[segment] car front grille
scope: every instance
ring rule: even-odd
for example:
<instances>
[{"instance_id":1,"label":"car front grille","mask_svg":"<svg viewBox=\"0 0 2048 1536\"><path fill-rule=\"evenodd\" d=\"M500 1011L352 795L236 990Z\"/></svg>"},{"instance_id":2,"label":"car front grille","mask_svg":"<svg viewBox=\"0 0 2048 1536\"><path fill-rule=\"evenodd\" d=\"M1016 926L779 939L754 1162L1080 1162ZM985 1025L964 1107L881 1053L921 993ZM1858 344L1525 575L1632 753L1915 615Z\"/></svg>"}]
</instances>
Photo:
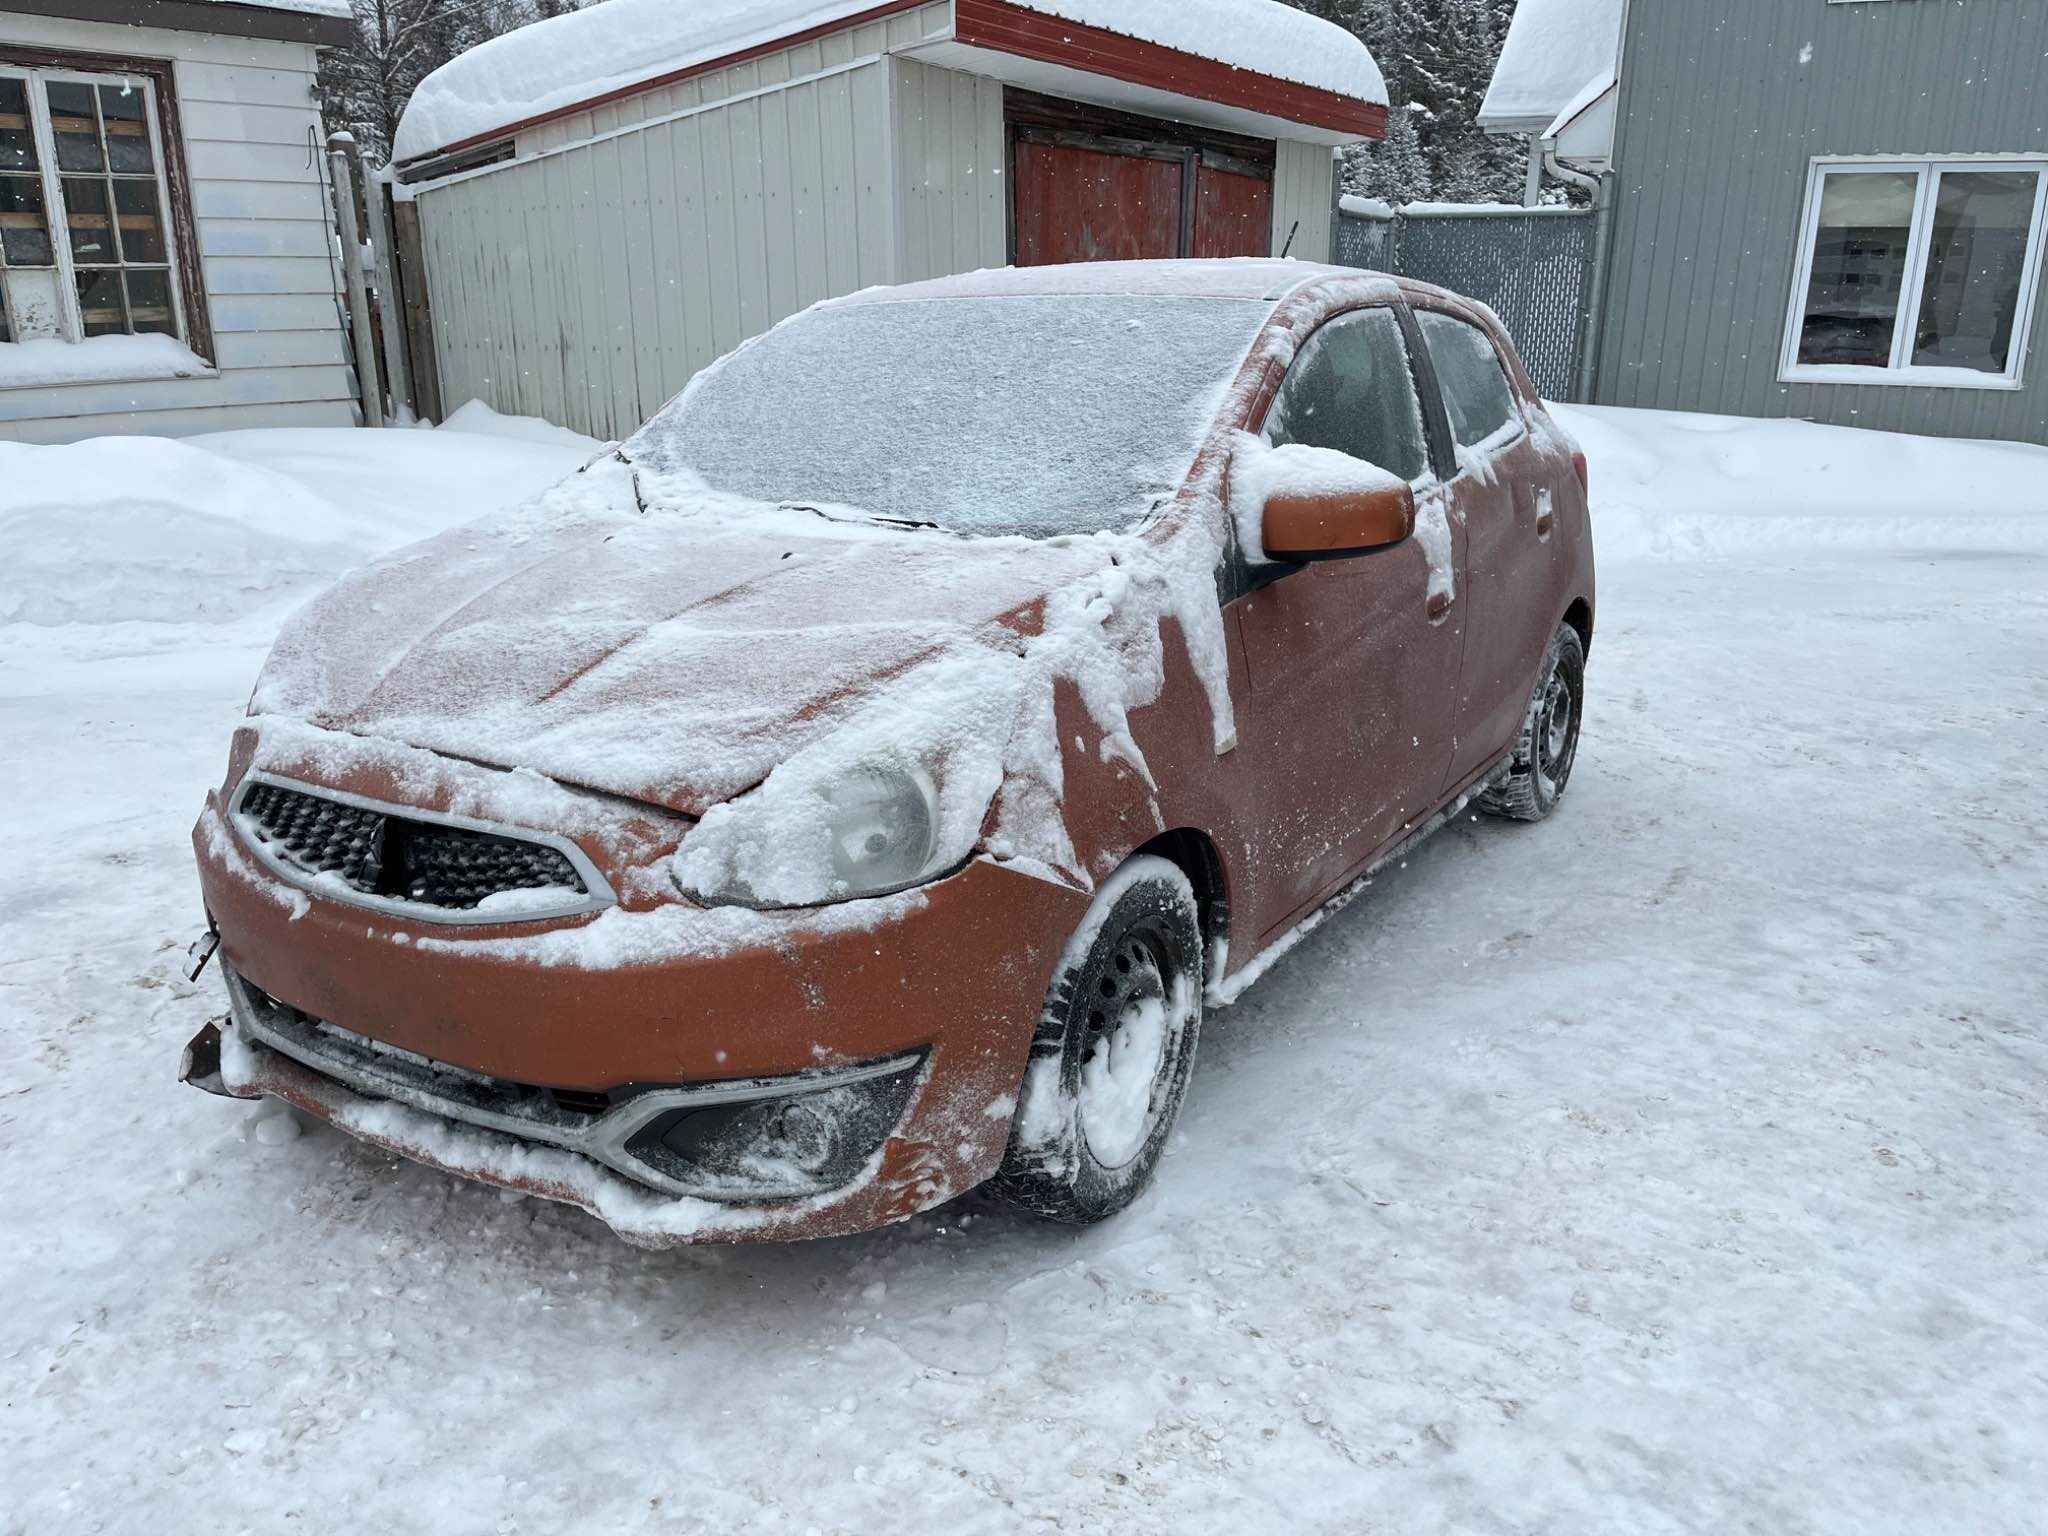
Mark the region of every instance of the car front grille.
<instances>
[{"instance_id":1,"label":"car front grille","mask_svg":"<svg viewBox=\"0 0 2048 1536\"><path fill-rule=\"evenodd\" d=\"M257 781L246 790L239 808L245 823L277 857L310 874L331 874L363 894L377 891L384 851L386 818L381 814Z\"/></svg>"},{"instance_id":2,"label":"car front grille","mask_svg":"<svg viewBox=\"0 0 2048 1536\"><path fill-rule=\"evenodd\" d=\"M543 843L407 817L260 780L247 784L236 809L243 826L275 860L307 875L337 879L356 894L453 911L473 911L495 897L527 892L563 892L588 895L588 886L572 860L559 849Z\"/></svg>"}]
</instances>

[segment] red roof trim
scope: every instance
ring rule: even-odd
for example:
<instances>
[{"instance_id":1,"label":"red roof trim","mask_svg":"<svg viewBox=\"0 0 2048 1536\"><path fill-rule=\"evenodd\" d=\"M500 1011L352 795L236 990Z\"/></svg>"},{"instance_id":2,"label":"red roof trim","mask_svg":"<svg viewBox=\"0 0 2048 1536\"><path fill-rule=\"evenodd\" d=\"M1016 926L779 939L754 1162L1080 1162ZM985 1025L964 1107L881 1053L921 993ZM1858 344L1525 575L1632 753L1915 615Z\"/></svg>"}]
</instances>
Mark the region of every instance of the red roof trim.
<instances>
[{"instance_id":1,"label":"red roof trim","mask_svg":"<svg viewBox=\"0 0 2048 1536\"><path fill-rule=\"evenodd\" d=\"M1280 79L1096 27L1049 16L1000 0L956 0L955 38L959 43L1068 67L1156 89L1363 138L1385 138L1388 126L1388 108L1327 90Z\"/></svg>"},{"instance_id":2,"label":"red roof trim","mask_svg":"<svg viewBox=\"0 0 2048 1536\"><path fill-rule=\"evenodd\" d=\"M510 123L418 155L404 163L408 167L443 158L609 104L808 43L839 32L918 8L930 0L888 0L866 11L780 37L749 48L674 70L582 101Z\"/></svg>"}]
</instances>

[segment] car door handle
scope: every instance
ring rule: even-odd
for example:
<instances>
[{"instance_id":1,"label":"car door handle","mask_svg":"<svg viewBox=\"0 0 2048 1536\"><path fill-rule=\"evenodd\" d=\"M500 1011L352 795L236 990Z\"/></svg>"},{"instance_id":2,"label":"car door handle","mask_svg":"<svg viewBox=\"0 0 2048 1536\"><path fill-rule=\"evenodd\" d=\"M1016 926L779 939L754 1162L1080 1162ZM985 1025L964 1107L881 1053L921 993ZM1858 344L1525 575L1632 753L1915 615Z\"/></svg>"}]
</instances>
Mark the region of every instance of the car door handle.
<instances>
[{"instance_id":1,"label":"car door handle","mask_svg":"<svg viewBox=\"0 0 2048 1536\"><path fill-rule=\"evenodd\" d=\"M1426 608L1427 617L1431 623L1441 623L1448 615L1455 601L1449 592L1437 591L1431 593L1428 598Z\"/></svg>"}]
</instances>

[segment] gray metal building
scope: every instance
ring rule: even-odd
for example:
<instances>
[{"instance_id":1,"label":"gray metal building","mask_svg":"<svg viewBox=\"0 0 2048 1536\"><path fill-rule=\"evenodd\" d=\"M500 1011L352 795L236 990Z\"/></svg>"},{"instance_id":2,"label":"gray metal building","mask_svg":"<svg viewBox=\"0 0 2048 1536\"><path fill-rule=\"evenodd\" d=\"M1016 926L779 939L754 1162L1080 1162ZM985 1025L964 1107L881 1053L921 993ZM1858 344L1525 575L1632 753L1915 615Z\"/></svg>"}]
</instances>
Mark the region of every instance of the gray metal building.
<instances>
[{"instance_id":1,"label":"gray metal building","mask_svg":"<svg viewBox=\"0 0 2048 1536\"><path fill-rule=\"evenodd\" d=\"M2048 441L2048 285L2042 282L2044 225L2048 225L2048 0L1632 0L1625 26L1611 237L1594 397L1604 404L1781 416L1938 435Z\"/></svg>"}]
</instances>

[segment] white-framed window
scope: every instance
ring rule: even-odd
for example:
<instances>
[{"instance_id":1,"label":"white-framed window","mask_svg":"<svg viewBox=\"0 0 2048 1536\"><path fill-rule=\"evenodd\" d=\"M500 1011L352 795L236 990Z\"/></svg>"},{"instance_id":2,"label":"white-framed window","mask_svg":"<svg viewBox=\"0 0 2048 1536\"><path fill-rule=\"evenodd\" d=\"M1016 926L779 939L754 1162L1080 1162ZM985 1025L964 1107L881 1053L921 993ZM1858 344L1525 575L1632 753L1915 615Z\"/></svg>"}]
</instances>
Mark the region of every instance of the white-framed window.
<instances>
[{"instance_id":1,"label":"white-framed window","mask_svg":"<svg viewBox=\"0 0 2048 1536\"><path fill-rule=\"evenodd\" d=\"M0 64L0 344L40 340L80 341L102 336L155 335L190 340L156 81L146 76Z\"/></svg>"},{"instance_id":2,"label":"white-framed window","mask_svg":"<svg viewBox=\"0 0 2048 1536\"><path fill-rule=\"evenodd\" d=\"M1918 159L1819 159L1812 164L1780 377L1784 381L2014 389L2022 383L2031 317L2041 277L2044 229L2048 224L2048 158L1956 156Z\"/></svg>"}]
</instances>

